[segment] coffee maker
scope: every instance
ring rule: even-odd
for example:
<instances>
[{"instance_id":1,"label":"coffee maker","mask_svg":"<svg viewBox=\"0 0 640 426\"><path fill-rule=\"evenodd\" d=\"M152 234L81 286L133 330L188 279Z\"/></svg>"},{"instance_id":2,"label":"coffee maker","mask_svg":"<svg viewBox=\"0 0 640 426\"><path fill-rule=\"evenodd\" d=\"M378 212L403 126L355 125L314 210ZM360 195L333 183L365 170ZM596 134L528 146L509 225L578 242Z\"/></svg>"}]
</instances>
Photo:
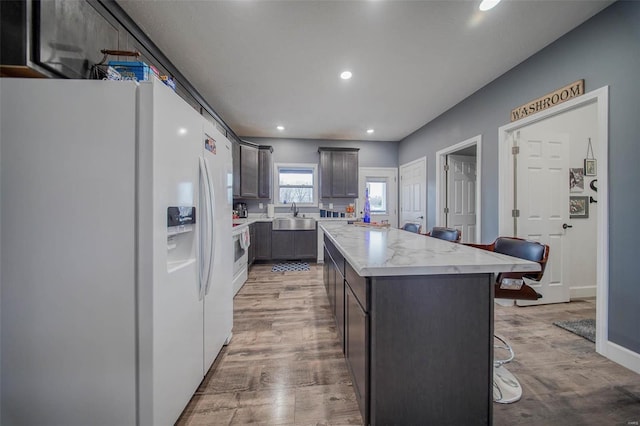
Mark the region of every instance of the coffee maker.
<instances>
[{"instance_id":1,"label":"coffee maker","mask_svg":"<svg viewBox=\"0 0 640 426\"><path fill-rule=\"evenodd\" d=\"M236 210L240 218L247 218L248 216L247 206L246 203L240 202L239 202L235 204L234 210Z\"/></svg>"}]
</instances>

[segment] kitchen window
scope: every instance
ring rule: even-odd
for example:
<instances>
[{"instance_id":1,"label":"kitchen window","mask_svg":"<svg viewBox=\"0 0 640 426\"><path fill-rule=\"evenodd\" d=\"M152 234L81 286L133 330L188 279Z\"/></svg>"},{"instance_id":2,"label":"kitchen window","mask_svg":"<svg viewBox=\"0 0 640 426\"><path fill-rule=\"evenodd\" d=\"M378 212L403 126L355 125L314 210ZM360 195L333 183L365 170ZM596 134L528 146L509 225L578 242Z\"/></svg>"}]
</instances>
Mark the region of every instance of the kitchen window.
<instances>
[{"instance_id":1,"label":"kitchen window","mask_svg":"<svg viewBox=\"0 0 640 426\"><path fill-rule=\"evenodd\" d=\"M317 206L318 192L317 164L292 164L276 163L274 168L276 174L275 183L276 204L280 206L287 206L294 202L299 206Z\"/></svg>"}]
</instances>

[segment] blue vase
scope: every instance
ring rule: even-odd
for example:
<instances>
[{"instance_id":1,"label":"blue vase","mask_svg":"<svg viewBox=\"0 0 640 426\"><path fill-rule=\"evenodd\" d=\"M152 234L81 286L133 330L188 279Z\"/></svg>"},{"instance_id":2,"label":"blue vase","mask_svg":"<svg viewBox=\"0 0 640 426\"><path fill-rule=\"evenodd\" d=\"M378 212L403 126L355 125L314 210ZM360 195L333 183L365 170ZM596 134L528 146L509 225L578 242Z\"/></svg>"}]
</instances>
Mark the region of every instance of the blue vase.
<instances>
[{"instance_id":1,"label":"blue vase","mask_svg":"<svg viewBox=\"0 0 640 426\"><path fill-rule=\"evenodd\" d=\"M366 189L365 190L365 202L364 207L363 222L366 223L370 223L370 205L368 188Z\"/></svg>"}]
</instances>

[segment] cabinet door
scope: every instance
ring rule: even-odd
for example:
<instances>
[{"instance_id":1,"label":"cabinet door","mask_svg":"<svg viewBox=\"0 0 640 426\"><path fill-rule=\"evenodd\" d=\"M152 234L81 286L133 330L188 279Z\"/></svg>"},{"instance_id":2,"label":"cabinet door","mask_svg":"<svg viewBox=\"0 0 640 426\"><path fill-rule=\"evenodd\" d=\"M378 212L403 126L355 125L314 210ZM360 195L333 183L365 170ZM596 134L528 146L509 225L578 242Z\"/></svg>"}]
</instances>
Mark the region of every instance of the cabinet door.
<instances>
[{"instance_id":1,"label":"cabinet door","mask_svg":"<svg viewBox=\"0 0 640 426\"><path fill-rule=\"evenodd\" d=\"M256 237L255 224L250 224L249 227L250 239L250 243L248 253L248 265L250 266L254 263L256 255Z\"/></svg>"},{"instance_id":2,"label":"cabinet door","mask_svg":"<svg viewBox=\"0 0 640 426\"><path fill-rule=\"evenodd\" d=\"M255 245L256 252L255 257L256 260L271 260L271 244L272 224L269 222L256 222L255 225L256 232Z\"/></svg>"},{"instance_id":3,"label":"cabinet door","mask_svg":"<svg viewBox=\"0 0 640 426\"><path fill-rule=\"evenodd\" d=\"M317 230L306 230L304 231L294 231L294 245L295 249L294 258L299 259L316 258L317 254Z\"/></svg>"},{"instance_id":4,"label":"cabinet door","mask_svg":"<svg viewBox=\"0 0 640 426\"><path fill-rule=\"evenodd\" d=\"M343 353L345 353L345 338L346 334L345 331L345 284L344 277L340 273L336 266L335 281L335 317L338 336Z\"/></svg>"},{"instance_id":5,"label":"cabinet door","mask_svg":"<svg viewBox=\"0 0 640 426\"><path fill-rule=\"evenodd\" d=\"M258 198L258 149L254 147L246 145L240 145L240 170L241 174L240 185L240 197L245 198Z\"/></svg>"},{"instance_id":6,"label":"cabinet door","mask_svg":"<svg viewBox=\"0 0 640 426\"><path fill-rule=\"evenodd\" d=\"M259 161L258 168L259 172L258 183L259 186L258 191L258 198L271 198L272 178L273 174L272 161L272 154L270 149L259 149Z\"/></svg>"},{"instance_id":7,"label":"cabinet door","mask_svg":"<svg viewBox=\"0 0 640 426\"><path fill-rule=\"evenodd\" d=\"M331 259L326 248L327 247L323 247L324 253L323 274L323 282L328 296L329 292L329 281L330 266L332 263Z\"/></svg>"},{"instance_id":8,"label":"cabinet door","mask_svg":"<svg viewBox=\"0 0 640 426\"><path fill-rule=\"evenodd\" d=\"M351 198L358 198L358 152L345 152L343 161L345 181L345 196Z\"/></svg>"},{"instance_id":9,"label":"cabinet door","mask_svg":"<svg viewBox=\"0 0 640 426\"><path fill-rule=\"evenodd\" d=\"M353 380L353 385L363 419L367 422L368 409L366 396L368 391L368 315L363 311L354 295L346 283L345 288L345 319L346 325L345 355Z\"/></svg>"},{"instance_id":10,"label":"cabinet door","mask_svg":"<svg viewBox=\"0 0 640 426\"><path fill-rule=\"evenodd\" d=\"M332 176L332 180L331 189L332 197L346 197L346 192L345 187L346 183L345 162L345 152L332 152L331 161Z\"/></svg>"},{"instance_id":11,"label":"cabinet door","mask_svg":"<svg viewBox=\"0 0 640 426\"><path fill-rule=\"evenodd\" d=\"M332 198L332 161L331 163L332 156L332 151L320 151L320 182L321 198Z\"/></svg>"},{"instance_id":12,"label":"cabinet door","mask_svg":"<svg viewBox=\"0 0 640 426\"><path fill-rule=\"evenodd\" d=\"M280 259L284 260L289 259L294 259L294 247L294 238L295 234L300 231L272 231L271 250L272 259Z\"/></svg>"},{"instance_id":13,"label":"cabinet door","mask_svg":"<svg viewBox=\"0 0 640 426\"><path fill-rule=\"evenodd\" d=\"M233 150L232 154L233 164L233 198L240 198L240 182L241 178L240 165L240 154L241 156L240 144L236 142L233 142L232 145Z\"/></svg>"}]
</instances>

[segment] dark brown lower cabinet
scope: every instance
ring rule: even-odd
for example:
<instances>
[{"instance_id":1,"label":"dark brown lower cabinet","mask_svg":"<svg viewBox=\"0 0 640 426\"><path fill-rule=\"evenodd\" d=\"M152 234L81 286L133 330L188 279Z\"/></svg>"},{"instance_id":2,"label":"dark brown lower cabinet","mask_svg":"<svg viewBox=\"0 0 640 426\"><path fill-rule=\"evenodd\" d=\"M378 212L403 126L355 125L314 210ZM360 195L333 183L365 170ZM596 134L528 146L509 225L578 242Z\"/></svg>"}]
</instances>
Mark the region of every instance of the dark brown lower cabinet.
<instances>
[{"instance_id":1,"label":"dark brown lower cabinet","mask_svg":"<svg viewBox=\"0 0 640 426\"><path fill-rule=\"evenodd\" d=\"M396 424L453 425L463 424L488 425L492 424L492 410L493 278L491 273L406 276L385 276L363 277L357 274L331 241L325 236L325 284L339 334L344 339L343 348L361 413L365 424L378 425Z\"/></svg>"},{"instance_id":2,"label":"dark brown lower cabinet","mask_svg":"<svg viewBox=\"0 0 640 426\"><path fill-rule=\"evenodd\" d=\"M368 374L369 370L368 361L368 348L369 344L368 339L369 334L368 325L368 314L363 310L348 284L343 287L345 296L344 311L344 320L346 336L344 343L344 351L348 366L352 376L353 386L356 396L365 424L368 424L367 416L369 412L368 405Z\"/></svg>"},{"instance_id":3,"label":"dark brown lower cabinet","mask_svg":"<svg viewBox=\"0 0 640 426\"><path fill-rule=\"evenodd\" d=\"M277 260L312 259L317 257L317 230L297 230L293 231L287 230L273 230L271 236L271 251L272 259Z\"/></svg>"}]
</instances>

